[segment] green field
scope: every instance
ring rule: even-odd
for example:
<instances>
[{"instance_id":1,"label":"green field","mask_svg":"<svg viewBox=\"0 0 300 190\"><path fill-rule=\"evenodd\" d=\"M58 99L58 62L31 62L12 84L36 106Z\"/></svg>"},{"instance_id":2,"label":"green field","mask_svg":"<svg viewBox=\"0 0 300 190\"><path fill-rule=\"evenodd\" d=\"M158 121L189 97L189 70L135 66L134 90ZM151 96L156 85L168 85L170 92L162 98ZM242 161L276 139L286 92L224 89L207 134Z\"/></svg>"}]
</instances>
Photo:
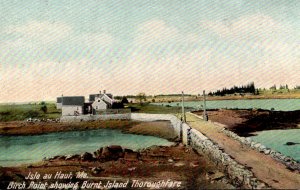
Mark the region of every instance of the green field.
<instances>
[{"instance_id":1,"label":"green field","mask_svg":"<svg viewBox=\"0 0 300 190\"><path fill-rule=\"evenodd\" d=\"M143 113L160 114L175 114L173 115L181 114L182 111L180 105L179 106L179 107L164 106L160 105L154 105L147 103L145 103L141 105L137 103L138 104L128 104L127 106L132 109L131 110L132 113ZM186 108L186 111L188 111L188 108Z\"/></svg>"},{"instance_id":2,"label":"green field","mask_svg":"<svg viewBox=\"0 0 300 190\"><path fill-rule=\"evenodd\" d=\"M47 108L47 112L43 112L40 107L44 106L40 103L33 103L29 104L0 104L0 121L4 122L11 121L20 121L25 120L29 118L46 119L52 119L59 118L61 115L61 110L57 110L55 104L53 103L45 103L45 104ZM128 104L126 107L130 108L132 113L141 113L164 114L180 114L181 112L181 108L179 107L175 107L156 105L152 105L148 103L143 103L142 105L138 103L134 103L136 104Z\"/></svg>"},{"instance_id":3,"label":"green field","mask_svg":"<svg viewBox=\"0 0 300 190\"><path fill-rule=\"evenodd\" d=\"M57 110L55 104L53 103L46 103L43 105L40 103L33 103L29 104L0 104L0 121L18 121L25 120L29 118L34 118L43 119L41 118L48 119L52 119L59 118L61 115L61 110ZM41 109L44 105L47 107L47 111L45 112Z\"/></svg>"}]
</instances>

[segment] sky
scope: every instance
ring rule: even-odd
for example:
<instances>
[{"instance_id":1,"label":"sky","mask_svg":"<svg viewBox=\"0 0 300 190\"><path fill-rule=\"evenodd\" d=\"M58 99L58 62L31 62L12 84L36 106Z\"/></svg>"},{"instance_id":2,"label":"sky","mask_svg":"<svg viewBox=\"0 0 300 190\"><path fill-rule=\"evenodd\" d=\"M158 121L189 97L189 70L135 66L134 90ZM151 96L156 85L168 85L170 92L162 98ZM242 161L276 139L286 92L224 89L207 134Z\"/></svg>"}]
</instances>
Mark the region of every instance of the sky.
<instances>
[{"instance_id":1,"label":"sky","mask_svg":"<svg viewBox=\"0 0 300 190\"><path fill-rule=\"evenodd\" d=\"M116 95L134 95L144 91L148 95L186 92L184 93L200 94L204 89L208 91L254 82L256 87L267 88L273 85L287 84L292 87L300 84L300 0L294 0L173 0L29 0L0 0L0 102L16 102L48 100L54 100L58 96L86 95L105 90Z\"/></svg>"}]
</instances>

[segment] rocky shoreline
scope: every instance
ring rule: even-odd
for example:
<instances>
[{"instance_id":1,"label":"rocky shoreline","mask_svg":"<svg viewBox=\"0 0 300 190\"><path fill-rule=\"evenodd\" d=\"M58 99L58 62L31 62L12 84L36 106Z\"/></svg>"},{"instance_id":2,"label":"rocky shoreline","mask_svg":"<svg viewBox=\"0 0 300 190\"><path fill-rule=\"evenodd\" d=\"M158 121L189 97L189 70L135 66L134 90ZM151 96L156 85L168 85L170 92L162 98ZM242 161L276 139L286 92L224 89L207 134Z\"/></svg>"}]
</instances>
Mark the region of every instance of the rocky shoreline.
<instances>
[{"instance_id":1,"label":"rocky shoreline","mask_svg":"<svg viewBox=\"0 0 300 190\"><path fill-rule=\"evenodd\" d=\"M222 189L235 188L229 182L225 174L219 171L211 161L204 155L200 155L191 148L183 145L180 143L170 147L158 146L153 146L139 151L135 151L116 145L102 147L92 153L86 152L82 154L57 156L50 158L45 158L42 162L34 164L17 167L10 167L0 168L0 188L7 187L9 181L15 180L18 181L26 181L27 184L31 181L24 179L28 172L38 172L42 174L49 173L54 174L61 170L67 173L79 171L85 171L88 175L89 182L95 182L102 178L105 181L115 179L119 181L128 179L131 186L132 179L141 181L147 179L147 181L155 182L163 180L168 180L180 182L181 186L177 189L211 188L216 189ZM74 181L74 177L69 179L59 180L66 182ZM133 189L144 189L138 187Z\"/></svg>"},{"instance_id":2,"label":"rocky shoreline","mask_svg":"<svg viewBox=\"0 0 300 190\"><path fill-rule=\"evenodd\" d=\"M207 112L209 120L220 123L226 126L226 129L244 137L253 136L255 132L267 130L282 129L295 129L300 128L300 110L292 111L277 111L257 109L232 109L228 110L224 109L216 109L214 110L208 110ZM194 113L201 116L204 113L201 111L196 111L192 113Z\"/></svg>"},{"instance_id":3,"label":"rocky shoreline","mask_svg":"<svg viewBox=\"0 0 300 190\"><path fill-rule=\"evenodd\" d=\"M217 126L219 127L221 131L229 137L238 141L242 144L260 152L266 155L269 155L274 159L284 164L289 170L299 172L300 174L300 162L292 158L270 148L260 143L253 141L250 137L246 137L249 135L243 136L242 137L240 133L233 132L235 131L239 131L240 130L235 130L235 127L239 126L243 122L239 121L232 121L231 125L226 125L226 118L223 122L221 121L221 123L215 121L218 121L221 119L216 116L212 114L217 112L216 111L216 110L210 112L210 116L209 119L213 118L212 119L211 122L212 122ZM232 114L232 113L236 113L241 112L240 114L241 118L246 117L245 115L253 114L254 116L256 111L254 110L217 110L221 112L226 112L223 117L227 116L231 114L231 117L235 117L235 120L239 120L237 116ZM294 111L292 112L285 112L285 115L290 115L290 117L295 115L296 114L300 112L298 111ZM296 125L293 123L290 124L293 126L283 126L282 129L287 129L292 128ZM265 110L264 110L259 110L264 114L270 112ZM294 122L298 122L298 118L294 118ZM197 112L193 112L197 115L199 115L202 113ZM290 142L288 143L293 145L298 143ZM282 112L279 112L275 114L279 117L278 115ZM254 120L255 116L250 117ZM259 114L260 113L256 113L258 116Z\"/></svg>"}]
</instances>

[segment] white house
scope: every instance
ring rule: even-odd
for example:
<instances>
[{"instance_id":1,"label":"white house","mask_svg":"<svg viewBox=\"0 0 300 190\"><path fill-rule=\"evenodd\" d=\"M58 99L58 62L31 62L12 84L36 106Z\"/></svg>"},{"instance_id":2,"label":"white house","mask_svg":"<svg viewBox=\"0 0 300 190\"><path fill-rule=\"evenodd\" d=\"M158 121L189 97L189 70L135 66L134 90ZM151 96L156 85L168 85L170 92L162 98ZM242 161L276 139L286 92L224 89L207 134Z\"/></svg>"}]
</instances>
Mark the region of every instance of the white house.
<instances>
[{"instance_id":1,"label":"white house","mask_svg":"<svg viewBox=\"0 0 300 190\"><path fill-rule=\"evenodd\" d=\"M85 100L84 96L63 96L62 99L62 116L71 116L82 115L83 113L83 111Z\"/></svg>"},{"instance_id":2,"label":"white house","mask_svg":"<svg viewBox=\"0 0 300 190\"><path fill-rule=\"evenodd\" d=\"M101 90L99 94L90 94L89 96L89 100L92 104L93 109L98 110L102 110L112 108L114 101L112 94L107 94L105 90L104 89L104 93L102 95Z\"/></svg>"},{"instance_id":3,"label":"white house","mask_svg":"<svg viewBox=\"0 0 300 190\"><path fill-rule=\"evenodd\" d=\"M105 101L98 97L97 97L93 103L92 104L93 109L97 110L101 110L108 109L108 105L109 106Z\"/></svg>"}]
</instances>

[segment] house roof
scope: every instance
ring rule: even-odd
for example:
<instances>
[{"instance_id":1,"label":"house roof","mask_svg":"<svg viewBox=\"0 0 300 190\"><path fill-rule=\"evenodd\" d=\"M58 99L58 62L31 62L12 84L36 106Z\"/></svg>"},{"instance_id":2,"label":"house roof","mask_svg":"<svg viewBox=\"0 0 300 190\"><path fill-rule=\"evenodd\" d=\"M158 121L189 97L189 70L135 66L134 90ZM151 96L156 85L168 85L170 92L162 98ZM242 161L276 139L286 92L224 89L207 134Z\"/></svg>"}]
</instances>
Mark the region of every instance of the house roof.
<instances>
[{"instance_id":1,"label":"house roof","mask_svg":"<svg viewBox=\"0 0 300 190\"><path fill-rule=\"evenodd\" d=\"M109 98L113 99L113 95L111 94L106 94Z\"/></svg>"},{"instance_id":2,"label":"house roof","mask_svg":"<svg viewBox=\"0 0 300 190\"><path fill-rule=\"evenodd\" d=\"M95 98L101 95L99 94L90 94L89 97L89 101L91 102L95 101Z\"/></svg>"},{"instance_id":3,"label":"house roof","mask_svg":"<svg viewBox=\"0 0 300 190\"><path fill-rule=\"evenodd\" d=\"M84 96L66 96L62 97L62 105L72 105L83 106L85 101L85 100Z\"/></svg>"},{"instance_id":4,"label":"house roof","mask_svg":"<svg viewBox=\"0 0 300 190\"><path fill-rule=\"evenodd\" d=\"M57 97L57 103L62 103L62 97Z\"/></svg>"},{"instance_id":5,"label":"house roof","mask_svg":"<svg viewBox=\"0 0 300 190\"><path fill-rule=\"evenodd\" d=\"M102 98L104 94L91 94L89 96L89 101L91 102L95 101L96 97L98 97ZM111 94L105 94L106 95L111 99L113 99L113 95Z\"/></svg>"}]
</instances>

